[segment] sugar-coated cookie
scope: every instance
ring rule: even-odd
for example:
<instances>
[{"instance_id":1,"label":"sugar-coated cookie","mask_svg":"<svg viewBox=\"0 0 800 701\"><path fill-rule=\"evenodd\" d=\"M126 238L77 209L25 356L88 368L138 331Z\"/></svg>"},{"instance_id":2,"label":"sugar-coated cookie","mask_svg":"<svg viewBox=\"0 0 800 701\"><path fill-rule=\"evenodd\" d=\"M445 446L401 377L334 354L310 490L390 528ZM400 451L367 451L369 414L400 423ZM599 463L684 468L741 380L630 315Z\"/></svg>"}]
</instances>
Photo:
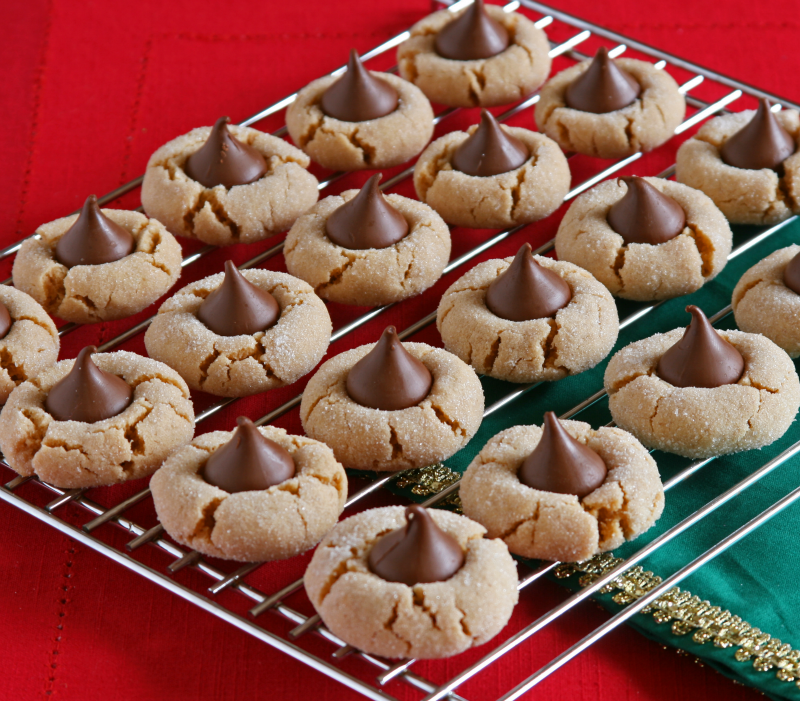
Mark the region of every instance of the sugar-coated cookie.
<instances>
[{"instance_id":1,"label":"sugar-coated cookie","mask_svg":"<svg viewBox=\"0 0 800 701\"><path fill-rule=\"evenodd\" d=\"M551 66L547 36L531 20L519 13L507 12L495 5L485 5L485 11L492 20L500 25L507 35L507 46L494 55L460 60L446 57L437 52L437 37L447 25L458 22L469 23L471 19L481 22L481 18L473 18L474 14L483 12L482 3L475 2L460 13L454 14L447 10L436 12L416 23L410 30L410 37L398 47L397 60L401 76L419 87L431 101L455 107L495 106L516 101L531 93L545 81ZM466 49L475 48L467 43Z\"/></svg>"},{"instance_id":2,"label":"sugar-coated cookie","mask_svg":"<svg viewBox=\"0 0 800 701\"><path fill-rule=\"evenodd\" d=\"M289 229L298 217L318 200L318 181L307 171L310 161L304 153L285 141L249 127L227 126L227 118L222 118L212 127L200 127L163 145L149 159L142 186L141 199L146 212L160 221L174 234L221 246L259 241ZM231 138L259 154L263 162L263 174L253 181L234 185L219 184L207 186L189 176L185 170L192 157L206 147L222 144L230 154L236 146L228 143Z\"/></svg>"},{"instance_id":3,"label":"sugar-coated cookie","mask_svg":"<svg viewBox=\"0 0 800 701\"><path fill-rule=\"evenodd\" d=\"M343 468L335 459L331 450L323 444L305 437L291 435L281 428L268 426L255 429L288 452L297 469L292 477L265 489L230 492L205 480L202 472L211 457L230 441L236 433L220 431L204 434L171 454L152 479L150 485L157 514L168 533L180 543L210 556L243 561L264 561L288 558L312 548L335 524L347 498L347 479Z\"/></svg>"},{"instance_id":4,"label":"sugar-coated cookie","mask_svg":"<svg viewBox=\"0 0 800 701\"><path fill-rule=\"evenodd\" d=\"M126 351L92 355L91 360L99 370L112 375L129 386L130 403L117 414L98 421L58 420L48 410L48 396L56 384L70 375L76 360L63 360L33 379L23 383L12 392L0 415L0 447L10 467L23 476L36 475L42 480L63 488L93 487L112 484L151 475L172 451L192 439L194 431L194 414L188 388L178 373L160 362Z\"/></svg>"},{"instance_id":5,"label":"sugar-coated cookie","mask_svg":"<svg viewBox=\"0 0 800 701\"><path fill-rule=\"evenodd\" d=\"M0 405L4 404L13 389L23 382L34 378L43 371L56 363L60 345L58 333L55 325L43 308L28 295L11 286L3 285L0 289Z\"/></svg>"},{"instance_id":6,"label":"sugar-coated cookie","mask_svg":"<svg viewBox=\"0 0 800 701\"><path fill-rule=\"evenodd\" d=\"M488 641L506 625L518 599L516 566L502 541L483 538L486 529L468 518L440 510L428 510L428 514L440 529L456 540L463 552L463 564L448 580L411 584L387 580L370 571L370 553L383 535L407 525L403 507L391 506L364 511L341 522L323 539L305 573L304 582L309 598L327 627L343 640L366 652L389 658L439 658L451 656Z\"/></svg>"},{"instance_id":7,"label":"sugar-coated cookie","mask_svg":"<svg viewBox=\"0 0 800 701\"><path fill-rule=\"evenodd\" d=\"M685 213L684 227L678 235L661 244L628 242L613 229L608 219L612 207L623 199L629 190L629 185L621 179L605 181L578 197L571 205L561 222L555 240L556 252L560 260L569 261L589 271L615 296L638 301L655 301L692 293L718 274L725 266L732 247L732 232L724 216L709 197L702 192L682 184L658 178L642 178L647 184L676 201Z\"/></svg>"},{"instance_id":8,"label":"sugar-coated cookie","mask_svg":"<svg viewBox=\"0 0 800 701\"><path fill-rule=\"evenodd\" d=\"M463 478L459 491L465 515L487 527L487 536L502 539L512 552L523 557L571 562L585 560L598 553L618 547L627 540L632 540L652 526L664 510L664 494L656 463L645 448L630 434L620 429L602 427L594 431L588 423L564 420L561 425L576 440L598 454L607 467L607 474L601 485L582 498L574 494L559 493L532 488L521 481L518 474L523 463L541 441L543 433L540 426L518 426L505 430L493 437L473 460Z\"/></svg>"}]
</instances>

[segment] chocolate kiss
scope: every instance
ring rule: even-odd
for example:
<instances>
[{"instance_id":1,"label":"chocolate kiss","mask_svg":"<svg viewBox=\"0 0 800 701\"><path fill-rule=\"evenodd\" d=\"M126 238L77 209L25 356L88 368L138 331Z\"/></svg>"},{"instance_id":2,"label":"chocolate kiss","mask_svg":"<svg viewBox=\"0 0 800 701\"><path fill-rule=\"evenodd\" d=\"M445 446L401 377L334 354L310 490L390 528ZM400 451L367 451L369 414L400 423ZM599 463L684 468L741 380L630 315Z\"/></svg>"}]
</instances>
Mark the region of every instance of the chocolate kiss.
<instances>
[{"instance_id":1,"label":"chocolate kiss","mask_svg":"<svg viewBox=\"0 0 800 701\"><path fill-rule=\"evenodd\" d=\"M374 174L355 197L335 210L329 217L326 223L326 234L335 243L344 248L355 250L386 248L398 242L408 234L409 227L405 217L384 199L378 185L382 174Z\"/></svg>"},{"instance_id":2,"label":"chocolate kiss","mask_svg":"<svg viewBox=\"0 0 800 701\"><path fill-rule=\"evenodd\" d=\"M726 164L743 169L768 169L777 170L783 161L795 152L796 146L793 138L780 123L770 108L770 102L762 97L759 101L759 106L754 116L744 127L734 134L722 145L720 152L722 159Z\"/></svg>"},{"instance_id":3,"label":"chocolate kiss","mask_svg":"<svg viewBox=\"0 0 800 701\"><path fill-rule=\"evenodd\" d=\"M419 505L411 505L406 508L405 513L408 524L385 535L373 545L368 557L368 564L371 571L386 581L399 582L411 586L421 583L445 581L454 575L464 564L464 551L454 537L440 529L426 509Z\"/></svg>"},{"instance_id":4,"label":"chocolate kiss","mask_svg":"<svg viewBox=\"0 0 800 701\"><path fill-rule=\"evenodd\" d=\"M784 284L789 288L798 294L800 294L800 252L791 260L785 269L783 277Z\"/></svg>"},{"instance_id":5,"label":"chocolate kiss","mask_svg":"<svg viewBox=\"0 0 800 701\"><path fill-rule=\"evenodd\" d=\"M346 382L346 388L349 395L355 402L371 408L391 411L403 409L419 404L429 393L433 382L431 374L424 364L406 351L398 337L394 326L389 326L384 331L380 339L371 351L355 364L348 374Z\"/></svg>"},{"instance_id":6,"label":"chocolate kiss","mask_svg":"<svg viewBox=\"0 0 800 701\"><path fill-rule=\"evenodd\" d=\"M98 265L119 260L135 251L136 242L131 233L111 220L99 210L96 195L90 195L86 200L78 218L58 241L55 250L55 258L62 264L68 267L80 265Z\"/></svg>"},{"instance_id":7,"label":"chocolate kiss","mask_svg":"<svg viewBox=\"0 0 800 701\"><path fill-rule=\"evenodd\" d=\"M210 456L201 472L205 481L230 493L259 490L263 490L286 481L295 475L296 467L292 456L280 445L262 435L253 422L247 417L241 416L237 418L238 426L231 439Z\"/></svg>"},{"instance_id":8,"label":"chocolate kiss","mask_svg":"<svg viewBox=\"0 0 800 701\"><path fill-rule=\"evenodd\" d=\"M11 327L13 321L10 315L6 306L0 301L0 339L4 338L7 334Z\"/></svg>"},{"instance_id":9,"label":"chocolate kiss","mask_svg":"<svg viewBox=\"0 0 800 701\"><path fill-rule=\"evenodd\" d=\"M267 163L263 155L251 146L238 140L230 134L227 125L230 121L229 117L220 117L212 128L206 141L201 148L189 157L184 166L185 174L208 189L221 185L227 188L250 183L260 179L268 170Z\"/></svg>"},{"instance_id":10,"label":"chocolate kiss","mask_svg":"<svg viewBox=\"0 0 800 701\"><path fill-rule=\"evenodd\" d=\"M349 122L361 122L379 118L391 113L397 108L399 100L397 91L386 81L376 77L366 70L361 62L357 52L353 49L350 54L346 72L323 93L320 105L324 114L339 120Z\"/></svg>"},{"instance_id":11,"label":"chocolate kiss","mask_svg":"<svg viewBox=\"0 0 800 701\"><path fill-rule=\"evenodd\" d=\"M684 209L672 198L663 194L641 177L622 177L628 188L624 196L611 207L607 217L608 223L615 232L621 235L626 243L643 243L656 245L669 241L683 231L686 219Z\"/></svg>"},{"instance_id":12,"label":"chocolate kiss","mask_svg":"<svg viewBox=\"0 0 800 701\"><path fill-rule=\"evenodd\" d=\"M438 33L435 40L435 51L444 58L463 61L488 58L504 51L509 45L510 41L508 32L505 27L487 14L482 0L475 0L463 13L443 27Z\"/></svg>"},{"instance_id":13,"label":"chocolate kiss","mask_svg":"<svg viewBox=\"0 0 800 701\"><path fill-rule=\"evenodd\" d=\"M483 109L480 125L454 152L451 162L455 169L469 175L483 177L496 175L514 170L526 162L530 155L528 147L521 141L503 130L489 111Z\"/></svg>"},{"instance_id":14,"label":"chocolate kiss","mask_svg":"<svg viewBox=\"0 0 800 701\"><path fill-rule=\"evenodd\" d=\"M621 109L631 104L640 94L641 86L632 75L617 66L609 57L606 48L601 46L587 69L567 87L565 98L566 104L573 109L593 113L606 113Z\"/></svg>"},{"instance_id":15,"label":"chocolate kiss","mask_svg":"<svg viewBox=\"0 0 800 701\"><path fill-rule=\"evenodd\" d=\"M599 487L605 480L607 473L607 466L598 454L572 437L560 423L553 411L545 413L542 437L538 444L522 464L517 475L523 484L538 490L563 494L571 494L583 498Z\"/></svg>"},{"instance_id":16,"label":"chocolate kiss","mask_svg":"<svg viewBox=\"0 0 800 701\"><path fill-rule=\"evenodd\" d=\"M685 308L693 317L682 338L664 353L657 366L657 373L660 378L676 387L688 387L711 388L736 383L742 375L744 368L744 361L738 350L718 334L702 311L698 307L691 305Z\"/></svg>"},{"instance_id":17,"label":"chocolate kiss","mask_svg":"<svg viewBox=\"0 0 800 701\"><path fill-rule=\"evenodd\" d=\"M45 410L58 421L78 421L88 423L94 423L118 415L131 404L133 392L129 384L120 377L97 368L90 356L98 351L95 346L87 346L80 351L69 373L52 387L45 400Z\"/></svg>"},{"instance_id":18,"label":"chocolate kiss","mask_svg":"<svg viewBox=\"0 0 800 701\"><path fill-rule=\"evenodd\" d=\"M557 274L541 266L533 256L530 244L526 242L519 250L510 266L489 285L486 295L486 305L496 316L513 321L524 321L542 318L553 317L558 310L564 307L570 302L572 295L569 285Z\"/></svg>"},{"instance_id":19,"label":"chocolate kiss","mask_svg":"<svg viewBox=\"0 0 800 701\"><path fill-rule=\"evenodd\" d=\"M225 264L225 274L222 284L207 296L198 309L197 318L213 332L222 336L250 335L265 330L273 325L280 316L280 308L274 297L268 292L250 283L229 259Z\"/></svg>"}]
</instances>

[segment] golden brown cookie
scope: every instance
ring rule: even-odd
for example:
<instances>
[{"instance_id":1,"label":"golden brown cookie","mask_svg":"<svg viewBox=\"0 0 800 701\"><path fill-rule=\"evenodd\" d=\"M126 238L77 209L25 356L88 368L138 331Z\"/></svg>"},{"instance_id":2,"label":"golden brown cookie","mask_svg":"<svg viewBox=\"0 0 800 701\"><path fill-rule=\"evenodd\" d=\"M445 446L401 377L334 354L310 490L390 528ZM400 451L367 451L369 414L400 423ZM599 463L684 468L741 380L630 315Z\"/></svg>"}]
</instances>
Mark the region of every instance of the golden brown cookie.
<instances>
[{"instance_id":1,"label":"golden brown cookie","mask_svg":"<svg viewBox=\"0 0 800 701\"><path fill-rule=\"evenodd\" d=\"M543 267L558 274L569 286L573 297L566 306L556 312L555 317L514 322L497 316L486 305L486 293L489 285L512 264L513 257L486 261L476 266L459 279L444 293L437 311L437 326L446 349L473 367L478 373L513 382L530 382L542 380L555 380L590 369L607 356L616 341L619 325L616 307L610 293L586 271L573 264L535 255L535 260Z\"/></svg>"},{"instance_id":2,"label":"golden brown cookie","mask_svg":"<svg viewBox=\"0 0 800 701\"><path fill-rule=\"evenodd\" d=\"M732 306L737 324L741 330L749 333L762 334L784 350L792 358L800 357L800 295L784 284L784 272L788 264L800 251L800 246L792 245L771 254L746 271L733 290Z\"/></svg>"},{"instance_id":3,"label":"golden brown cookie","mask_svg":"<svg viewBox=\"0 0 800 701\"><path fill-rule=\"evenodd\" d=\"M508 31L510 42L508 48L495 56L476 60L453 60L440 56L435 49L436 33L460 14L444 10L434 13L415 24L410 30L410 38L398 47L397 58L401 76L416 85L434 102L456 107L495 106L509 103L520 99L532 92L546 80L551 64L547 35L521 13L507 12L495 5L485 5L486 12Z\"/></svg>"},{"instance_id":4,"label":"golden brown cookie","mask_svg":"<svg viewBox=\"0 0 800 701\"><path fill-rule=\"evenodd\" d=\"M585 560L600 552L605 552L637 537L652 526L664 510L664 494L656 463L645 448L630 434L620 429L602 427L594 431L588 423L563 420L562 425L571 436L597 453L607 465L608 473L602 485L581 500L574 495L540 491L523 484L517 475L524 460L537 446L543 434L540 426L515 426L494 436L473 460L463 478L459 491L465 515L486 526L488 537L503 539L513 554L530 558L569 562Z\"/></svg>"},{"instance_id":5,"label":"golden brown cookie","mask_svg":"<svg viewBox=\"0 0 800 701\"><path fill-rule=\"evenodd\" d=\"M646 61L620 58L615 60L616 65L633 76L641 87L641 93L631 104L621 109L605 113L586 112L568 107L564 96L569 85L589 67L591 60L584 61L557 74L542 87L539 100L535 108L535 119L538 129L557 142L564 151L571 151L602 158L622 158L640 151L648 152L666 142L684 118L686 105L675 81L667 72Z\"/></svg>"},{"instance_id":6,"label":"golden brown cookie","mask_svg":"<svg viewBox=\"0 0 800 701\"><path fill-rule=\"evenodd\" d=\"M178 542L210 556L242 561L264 561L290 558L314 546L336 523L347 496L347 479L343 468L335 459L331 450L322 443L304 437L289 435L284 429L268 426L257 429L266 437L277 443L292 455L297 471L294 477L265 490L230 493L205 481L200 474L209 456L231 439L233 432L219 431L205 434L172 453L152 478L150 485L157 514L168 533Z\"/></svg>"},{"instance_id":7,"label":"golden brown cookie","mask_svg":"<svg viewBox=\"0 0 800 701\"><path fill-rule=\"evenodd\" d=\"M55 248L59 240L77 220L78 213L40 226L33 237L24 241L15 259L12 273L15 287L28 294L49 313L71 322L84 324L125 318L141 311L167 292L180 276L182 257L181 246L160 222L133 211L102 209L104 215L131 233L137 244L133 253L115 261L98 265L79 265L68 268L55 259Z\"/></svg>"},{"instance_id":8,"label":"golden brown cookie","mask_svg":"<svg viewBox=\"0 0 800 701\"><path fill-rule=\"evenodd\" d=\"M301 90L286 112L286 125L293 142L316 162L329 169L347 171L386 168L403 163L421 152L433 134L433 111L425 95L414 85L392 74L375 72L369 73L389 84L398 92L399 102L397 109L382 117L361 122L344 121L325 115L319 104L325 91L338 80L338 76L328 76L315 80Z\"/></svg>"},{"instance_id":9,"label":"golden brown cookie","mask_svg":"<svg viewBox=\"0 0 800 701\"><path fill-rule=\"evenodd\" d=\"M589 271L616 296L637 301L656 301L694 292L724 269L732 244L732 233L724 216L709 198L700 191L678 183L658 178L643 178L653 187L676 200L686 214L685 230L669 241L656 245L645 243L625 243L623 237L612 229L607 220L611 207L625 195L629 187L621 180L608 180L585 192L573 202L561 222L555 240L556 251L559 259L574 263Z\"/></svg>"},{"instance_id":10,"label":"golden brown cookie","mask_svg":"<svg viewBox=\"0 0 800 701\"><path fill-rule=\"evenodd\" d=\"M720 150L726 141L749 122L755 114L754 109L721 116L706 122L695 135L680 146L676 158L676 176L678 181L702 191L711 198L732 224L774 224L800 212L800 149L783 162L783 176L770 169L750 170L727 165L721 158ZM785 109L776 114L776 118L797 143L800 138L800 114L797 110Z\"/></svg>"},{"instance_id":11,"label":"golden brown cookie","mask_svg":"<svg viewBox=\"0 0 800 701\"><path fill-rule=\"evenodd\" d=\"M308 284L284 273L258 269L240 271L247 281L273 295L280 306L280 317L274 326L251 335L222 336L215 333L197 318L197 312L206 297L223 283L225 273L219 273L186 286L164 302L145 335L145 344L149 355L175 369L192 389L201 390L218 396L237 397L253 394L292 383L312 370L325 354L330 340L332 325L327 309Z\"/></svg>"},{"instance_id":12,"label":"golden brown cookie","mask_svg":"<svg viewBox=\"0 0 800 701\"><path fill-rule=\"evenodd\" d=\"M28 295L8 285L1 285L0 290L0 302L7 309L11 324L7 332L0 340L0 405L4 404L13 389L24 381L31 379L56 363L60 346L59 337L55 325L42 307Z\"/></svg>"},{"instance_id":13,"label":"golden brown cookie","mask_svg":"<svg viewBox=\"0 0 800 701\"><path fill-rule=\"evenodd\" d=\"M477 124L464 132L451 132L431 143L420 156L414 170L414 185L419 198L438 212L448 224L476 228L497 228L510 227L542 219L550 214L560 206L569 190L571 175L566 159L556 143L542 134L516 127L502 127L504 131L522 141L531 153L529 159L518 168L502 174L484 177L474 176L455 170L451 162L454 152L477 128Z\"/></svg>"},{"instance_id":14,"label":"golden brown cookie","mask_svg":"<svg viewBox=\"0 0 800 701\"><path fill-rule=\"evenodd\" d=\"M369 551L380 536L405 525L404 508L397 505L368 510L342 521L322 540L303 578L308 596L327 627L344 641L366 652L389 658L441 658L453 655L490 640L505 626L518 599L516 566L502 541L483 539L485 529L470 519L440 510L428 510L439 528L455 538L464 550L465 564L448 580L414 585L387 581L368 570Z\"/></svg>"},{"instance_id":15,"label":"golden brown cookie","mask_svg":"<svg viewBox=\"0 0 800 701\"><path fill-rule=\"evenodd\" d=\"M55 420L44 407L49 390L70 372L75 360L63 360L34 379L26 381L13 391L0 414L0 447L9 465L21 476L37 475L42 480L62 488L92 487L113 484L150 475L172 451L191 440L194 432L194 413L187 386L177 373L162 363L130 352L120 351L92 355L92 361L102 370L120 377L134 389L132 403L118 415L93 423Z\"/></svg>"},{"instance_id":16,"label":"golden brown cookie","mask_svg":"<svg viewBox=\"0 0 800 701\"><path fill-rule=\"evenodd\" d=\"M230 133L237 139L249 145L265 157L268 169L265 175L255 182L226 189L222 184L209 189L189 177L183 169L188 158L202 147L211 132L211 127L200 127L165 144L150 157L142 186L141 199L146 212L165 224L172 233L219 246L260 241L288 229L300 215L318 200L318 181L306 170L310 163L307 156L285 141L249 127L229 126Z\"/></svg>"},{"instance_id":17,"label":"golden brown cookie","mask_svg":"<svg viewBox=\"0 0 800 701\"><path fill-rule=\"evenodd\" d=\"M473 370L451 353L422 343L403 343L404 348L423 363L433 377L433 384L428 396L417 405L404 409L389 411L374 409L357 403L349 396L346 386L347 376L352 367L376 345L370 344L344 352L325 362L310 380L303 394L300 412L303 427L308 435L329 445L340 462L351 468L381 471L395 471L424 466L446 459L463 447L477 431L481 423L484 406L483 392L479 381Z\"/></svg>"},{"instance_id":18,"label":"golden brown cookie","mask_svg":"<svg viewBox=\"0 0 800 701\"><path fill-rule=\"evenodd\" d=\"M386 201L401 213L408 223L409 231L405 238L386 248L357 250L346 249L333 242L326 234L326 223L329 216L343 204L350 201L358 194L359 190L347 190L339 195L327 197L299 218L288 234L284 248L287 270L292 274L308 282L321 297L338 303L377 306L399 301L419 294L434 284L440 277L449 259L451 243L448 227L435 211L420 202L398 195L385 195Z\"/></svg>"},{"instance_id":19,"label":"golden brown cookie","mask_svg":"<svg viewBox=\"0 0 800 701\"><path fill-rule=\"evenodd\" d=\"M680 328L663 334L658 334L626 346L612 357L606 369L604 383L609 395L609 407L617 425L633 434L646 446L692 458L704 458L763 447L780 438L792 423L800 405L800 383L791 360L785 352L764 336L736 331L718 331L720 335L735 347L744 359L744 371L737 383L712 388L676 387L661 379L655 372L662 355L683 337L685 329Z\"/></svg>"}]
</instances>

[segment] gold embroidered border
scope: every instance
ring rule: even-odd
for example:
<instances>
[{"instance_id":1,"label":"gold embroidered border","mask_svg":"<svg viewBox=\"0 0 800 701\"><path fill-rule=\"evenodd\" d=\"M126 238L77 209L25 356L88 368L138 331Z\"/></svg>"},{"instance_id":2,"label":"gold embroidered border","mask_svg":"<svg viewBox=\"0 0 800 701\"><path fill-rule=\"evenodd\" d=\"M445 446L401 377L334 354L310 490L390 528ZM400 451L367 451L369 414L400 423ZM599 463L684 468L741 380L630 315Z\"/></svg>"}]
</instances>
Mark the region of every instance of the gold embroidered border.
<instances>
[{"instance_id":1,"label":"gold embroidered border","mask_svg":"<svg viewBox=\"0 0 800 701\"><path fill-rule=\"evenodd\" d=\"M784 682L794 682L800 689L800 651L755 627L724 609L678 588L674 587L640 613L652 616L657 624L672 622L671 631L676 637L691 634L693 641L701 645L711 642L715 647L724 649L737 647L734 658L743 663L751 661L754 669L759 672L775 671L776 678ZM599 591L605 594L616 592L611 598L617 604L626 605L638 599L661 583L662 578L637 566L625 572ZM580 573L579 583L583 588L624 561L604 552L584 562L559 565L554 574L560 579Z\"/></svg>"},{"instance_id":2,"label":"gold embroidered border","mask_svg":"<svg viewBox=\"0 0 800 701\"><path fill-rule=\"evenodd\" d=\"M711 642L714 646L723 649L735 647L734 659L743 663L752 661L753 668L760 673L775 670L776 677L783 682L794 683L800 689L800 651L756 628L724 609L678 588L674 587L640 613L652 616L657 624L671 623L671 633L677 636L692 634L693 641L701 645ZM440 463L404 473L396 482L397 487L408 488L415 496L432 496L458 481L460 474ZM637 566L620 575L599 591L604 594L613 594L612 600L619 605L627 605L639 599L662 582L662 578ZM585 587L624 561L608 553L602 553L586 561L559 565L555 571L555 576L563 579L578 574L580 586ZM460 497L456 491L439 504L462 514Z\"/></svg>"},{"instance_id":3,"label":"gold embroidered border","mask_svg":"<svg viewBox=\"0 0 800 701\"><path fill-rule=\"evenodd\" d=\"M794 683L800 689L800 651L760 630L730 612L676 587L670 590L640 613L652 616L657 624L671 623L671 633L677 636L692 634L693 641L701 645L711 642L716 647L723 649L735 647L734 659L743 663L752 661L753 668L760 673L775 670L776 677L783 682ZM397 487L408 488L415 496L432 496L458 481L460 474L440 463L404 473L396 482ZM637 565L612 581L599 592L613 595L611 600L620 605L626 605L636 601L662 582L661 578ZM554 574L560 579L580 574L578 582L583 588L624 561L604 552L584 562L560 564ZM460 498L456 492L438 504L463 514Z\"/></svg>"}]
</instances>

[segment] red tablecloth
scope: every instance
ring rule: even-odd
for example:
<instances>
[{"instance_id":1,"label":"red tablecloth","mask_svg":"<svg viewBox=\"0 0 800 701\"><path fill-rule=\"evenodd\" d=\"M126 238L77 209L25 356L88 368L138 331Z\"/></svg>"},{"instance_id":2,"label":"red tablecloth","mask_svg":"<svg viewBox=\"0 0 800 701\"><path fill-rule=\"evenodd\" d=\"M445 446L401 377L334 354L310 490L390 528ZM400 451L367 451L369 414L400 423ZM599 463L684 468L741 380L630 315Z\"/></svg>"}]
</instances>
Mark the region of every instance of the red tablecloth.
<instances>
[{"instance_id":1,"label":"red tablecloth","mask_svg":"<svg viewBox=\"0 0 800 701\"><path fill-rule=\"evenodd\" d=\"M429 0L308 0L304 2L179 0L112 3L31 0L6 4L0 63L4 68L1 112L7 124L0 142L1 246L32 232L36 226L78 208L88 193L103 194L141 173L150 152L164 141L228 113L236 122L341 64L351 46L363 52L420 19L431 7ZM0 698L78 701L289 698L342 699L358 696L8 506L0 507ZM797 1L774 0L758 5L748 0L696 0L690 8L677 3L643 3L632 0L561 0L560 7L796 101L800 100ZM612 701L627 698L679 701L689 698L739 700L756 698L755 694L625 629L618 631L539 687L539 699L595 698ZM607 616L591 604L566 617L463 690L467 698L495 698ZM558 587L545 583L524 594L514 620L531 619L564 597ZM60 357L73 357L80 345L110 339L121 326L108 323L66 337ZM372 340L388 320L403 327L419 317L420 306L402 306L352 338L347 346ZM237 412L260 417L265 401L251 398L224 414L216 425L230 427ZM302 572L302 561L274 567L265 586L281 586ZM182 282L222 268L220 256L198 265ZM254 255L240 246L229 252L238 263ZM280 115L258 125L268 131L281 125ZM125 207L138 206L138 191L122 200ZM417 698L397 683L391 693ZM159 554L149 553L144 559L163 567ZM285 425L299 431L297 416L286 418ZM503 252L506 256L521 243L515 238ZM445 679L446 665L438 665L437 676ZM125 347L142 350L140 338Z\"/></svg>"}]
</instances>

